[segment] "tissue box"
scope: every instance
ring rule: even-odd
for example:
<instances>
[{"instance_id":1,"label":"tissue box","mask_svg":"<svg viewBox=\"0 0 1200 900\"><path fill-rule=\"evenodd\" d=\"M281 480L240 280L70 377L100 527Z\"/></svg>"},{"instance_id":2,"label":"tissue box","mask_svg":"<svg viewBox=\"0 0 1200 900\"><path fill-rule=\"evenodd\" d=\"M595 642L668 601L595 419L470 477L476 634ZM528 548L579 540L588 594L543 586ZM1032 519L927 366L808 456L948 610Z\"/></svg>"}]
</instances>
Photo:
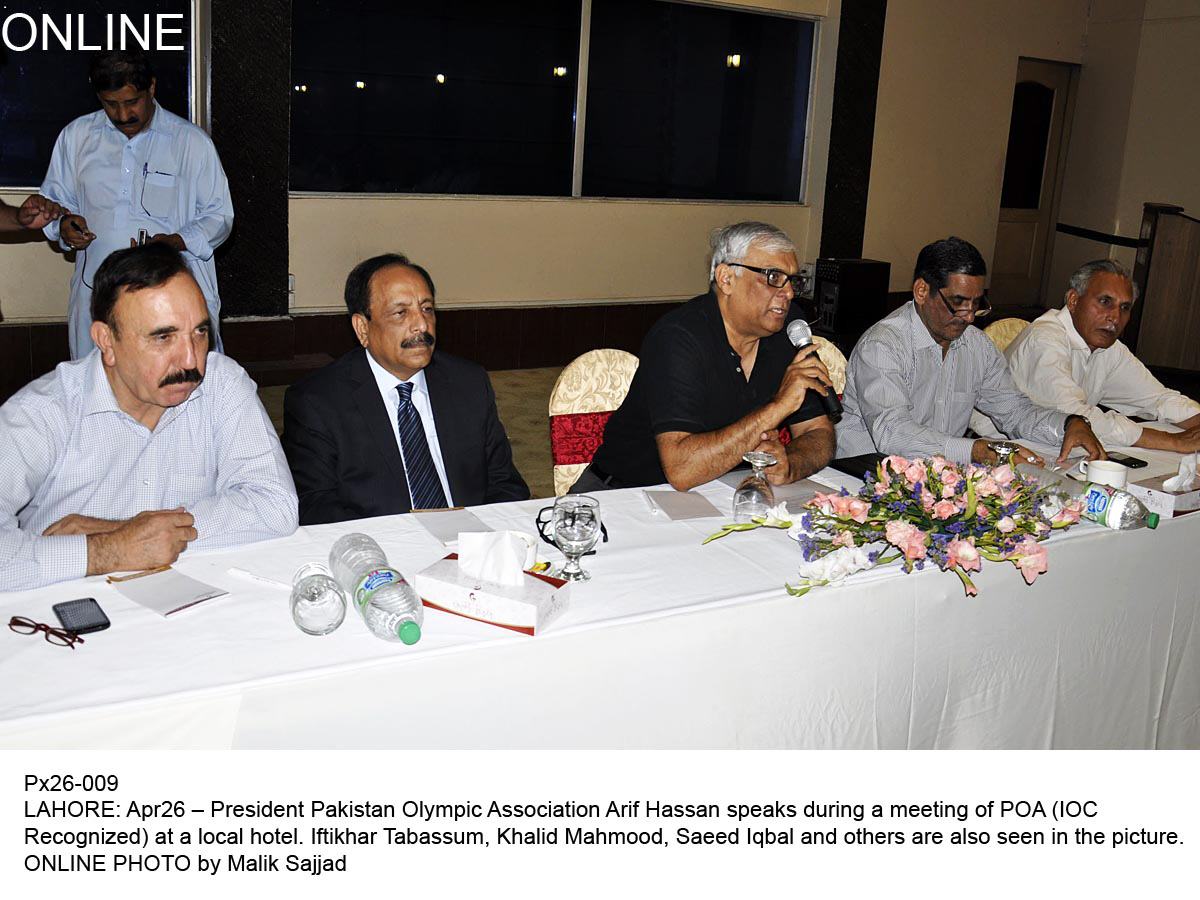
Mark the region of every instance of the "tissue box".
<instances>
[{"instance_id":1,"label":"tissue box","mask_svg":"<svg viewBox=\"0 0 1200 900\"><path fill-rule=\"evenodd\" d=\"M1161 516L1171 516L1190 511L1200 509L1200 486L1181 492L1174 492L1163 488L1163 481L1173 476L1169 474L1126 484L1126 490L1142 502L1149 511L1157 513Z\"/></svg>"},{"instance_id":2,"label":"tissue box","mask_svg":"<svg viewBox=\"0 0 1200 900\"><path fill-rule=\"evenodd\" d=\"M526 571L522 586L510 586L469 577L460 570L457 554L452 553L416 574L413 584L426 606L534 636L565 611L569 602L569 584L564 580Z\"/></svg>"}]
</instances>

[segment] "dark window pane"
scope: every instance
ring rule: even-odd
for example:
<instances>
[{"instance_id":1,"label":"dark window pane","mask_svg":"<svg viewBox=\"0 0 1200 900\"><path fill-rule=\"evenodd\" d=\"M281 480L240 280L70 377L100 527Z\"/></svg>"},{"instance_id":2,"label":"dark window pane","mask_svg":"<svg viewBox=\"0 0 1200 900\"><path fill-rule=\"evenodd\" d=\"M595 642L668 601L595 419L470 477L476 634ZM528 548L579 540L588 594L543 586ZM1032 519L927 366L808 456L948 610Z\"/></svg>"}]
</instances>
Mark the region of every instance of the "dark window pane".
<instances>
[{"instance_id":1,"label":"dark window pane","mask_svg":"<svg viewBox=\"0 0 1200 900\"><path fill-rule=\"evenodd\" d=\"M1001 206L1006 208L1035 209L1040 206L1040 196L1048 138L1054 105L1055 90L1036 82L1019 82L1015 89L1002 191Z\"/></svg>"},{"instance_id":2,"label":"dark window pane","mask_svg":"<svg viewBox=\"0 0 1200 900\"><path fill-rule=\"evenodd\" d=\"M579 29L579 3L556 0L530 0L517 4L480 0L443 0L439 2L332 2L328 0L293 0L293 79L291 133L291 186L293 190L382 192L563 195L570 194Z\"/></svg>"},{"instance_id":3,"label":"dark window pane","mask_svg":"<svg viewBox=\"0 0 1200 900\"><path fill-rule=\"evenodd\" d=\"M797 18L643 0L594 0L592 11L583 183L585 196L608 196L797 201L801 192L814 24Z\"/></svg>"},{"instance_id":4,"label":"dark window pane","mask_svg":"<svg viewBox=\"0 0 1200 900\"><path fill-rule=\"evenodd\" d=\"M78 116L99 110L100 105L87 80L92 52L64 48L54 31L43 28L43 14L49 15L60 33L66 36L70 18L70 46L107 46L107 15L113 15L115 42L121 38L121 14L127 16L140 36L146 36L144 15L150 14L149 57L157 73L156 99L165 108L187 119L190 115L189 86L191 13L189 0L126 0L117 5L108 0L59 0L55 2L31 2L0 10L0 22L17 12L29 15L37 25L37 41L29 50L17 51L0 42L0 186L37 186L43 181L55 141L62 128ZM167 27L183 29L181 34L164 34L164 44L184 46L182 51L156 51L155 15L180 13L183 18L167 20ZM32 34L26 19L10 21L7 44L18 47L27 44ZM80 14L85 22L82 42L78 28ZM130 31L125 46L134 46ZM45 36L47 49L41 49Z\"/></svg>"}]
</instances>

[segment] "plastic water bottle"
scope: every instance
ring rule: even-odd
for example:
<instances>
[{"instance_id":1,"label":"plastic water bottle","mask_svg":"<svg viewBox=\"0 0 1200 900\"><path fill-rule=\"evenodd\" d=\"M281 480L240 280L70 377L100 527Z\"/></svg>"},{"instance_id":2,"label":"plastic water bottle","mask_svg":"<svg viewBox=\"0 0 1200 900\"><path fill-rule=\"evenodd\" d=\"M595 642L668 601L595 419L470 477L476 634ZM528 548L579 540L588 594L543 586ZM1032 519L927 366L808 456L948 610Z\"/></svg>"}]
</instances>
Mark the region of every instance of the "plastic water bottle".
<instances>
[{"instance_id":1,"label":"plastic water bottle","mask_svg":"<svg viewBox=\"0 0 1200 900\"><path fill-rule=\"evenodd\" d=\"M309 563L301 567L294 576L290 603L292 616L295 623L305 633L316 636L328 634L336 630L342 623L345 617L347 601L345 592L332 577L328 569L323 564Z\"/></svg>"},{"instance_id":2,"label":"plastic water bottle","mask_svg":"<svg viewBox=\"0 0 1200 900\"><path fill-rule=\"evenodd\" d=\"M423 607L419 597L400 572L388 566L386 556L380 547L370 536L360 533L350 533L339 538L330 550L329 565L335 579L349 594L372 634L385 640L398 641L411 645L420 640L423 620Z\"/></svg>"},{"instance_id":3,"label":"plastic water bottle","mask_svg":"<svg viewBox=\"0 0 1200 900\"><path fill-rule=\"evenodd\" d=\"M1157 528L1160 518L1157 513L1149 512L1139 499L1123 490L1104 485L1080 482L1055 472L1023 462L1015 467L1018 473L1037 482L1041 487L1061 496L1068 502L1080 501L1082 505L1082 515L1113 530L1130 530L1143 527Z\"/></svg>"}]
</instances>

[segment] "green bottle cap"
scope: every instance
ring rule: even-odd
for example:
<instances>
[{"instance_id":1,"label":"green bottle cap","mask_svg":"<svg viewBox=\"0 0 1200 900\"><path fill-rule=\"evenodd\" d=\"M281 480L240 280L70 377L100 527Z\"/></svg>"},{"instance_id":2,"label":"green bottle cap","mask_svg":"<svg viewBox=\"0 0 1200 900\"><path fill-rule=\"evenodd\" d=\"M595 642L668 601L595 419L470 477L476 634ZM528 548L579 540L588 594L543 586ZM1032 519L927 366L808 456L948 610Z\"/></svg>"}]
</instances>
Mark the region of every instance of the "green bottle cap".
<instances>
[{"instance_id":1,"label":"green bottle cap","mask_svg":"<svg viewBox=\"0 0 1200 900\"><path fill-rule=\"evenodd\" d=\"M1147 526L1151 529L1157 528L1160 518L1159 514L1151 512L1147 514Z\"/></svg>"},{"instance_id":2,"label":"green bottle cap","mask_svg":"<svg viewBox=\"0 0 1200 900\"><path fill-rule=\"evenodd\" d=\"M398 634L402 642L408 645L416 644L421 638L421 629L418 623L414 621L407 621L398 628Z\"/></svg>"}]
</instances>

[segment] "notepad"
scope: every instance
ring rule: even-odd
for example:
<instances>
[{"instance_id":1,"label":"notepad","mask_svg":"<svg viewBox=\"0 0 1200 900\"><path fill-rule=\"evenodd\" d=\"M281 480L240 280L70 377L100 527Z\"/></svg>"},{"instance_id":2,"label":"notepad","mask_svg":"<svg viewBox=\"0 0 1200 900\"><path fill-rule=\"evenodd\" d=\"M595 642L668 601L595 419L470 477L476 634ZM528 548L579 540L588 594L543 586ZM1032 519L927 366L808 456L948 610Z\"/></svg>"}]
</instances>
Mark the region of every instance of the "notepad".
<instances>
[{"instance_id":1,"label":"notepad","mask_svg":"<svg viewBox=\"0 0 1200 900\"><path fill-rule=\"evenodd\" d=\"M195 580L172 569L164 572L114 584L117 591L137 603L165 617L176 613L210 599L228 594L226 590Z\"/></svg>"},{"instance_id":2,"label":"notepad","mask_svg":"<svg viewBox=\"0 0 1200 900\"><path fill-rule=\"evenodd\" d=\"M664 514L673 521L721 516L722 514L712 502L702 495L694 492L664 491L646 490L644 493L652 512L656 514Z\"/></svg>"},{"instance_id":3,"label":"notepad","mask_svg":"<svg viewBox=\"0 0 1200 900\"><path fill-rule=\"evenodd\" d=\"M471 512L464 509L447 509L416 512L411 514L419 523L446 547L456 547L459 533L471 532L473 533L494 531Z\"/></svg>"}]
</instances>

